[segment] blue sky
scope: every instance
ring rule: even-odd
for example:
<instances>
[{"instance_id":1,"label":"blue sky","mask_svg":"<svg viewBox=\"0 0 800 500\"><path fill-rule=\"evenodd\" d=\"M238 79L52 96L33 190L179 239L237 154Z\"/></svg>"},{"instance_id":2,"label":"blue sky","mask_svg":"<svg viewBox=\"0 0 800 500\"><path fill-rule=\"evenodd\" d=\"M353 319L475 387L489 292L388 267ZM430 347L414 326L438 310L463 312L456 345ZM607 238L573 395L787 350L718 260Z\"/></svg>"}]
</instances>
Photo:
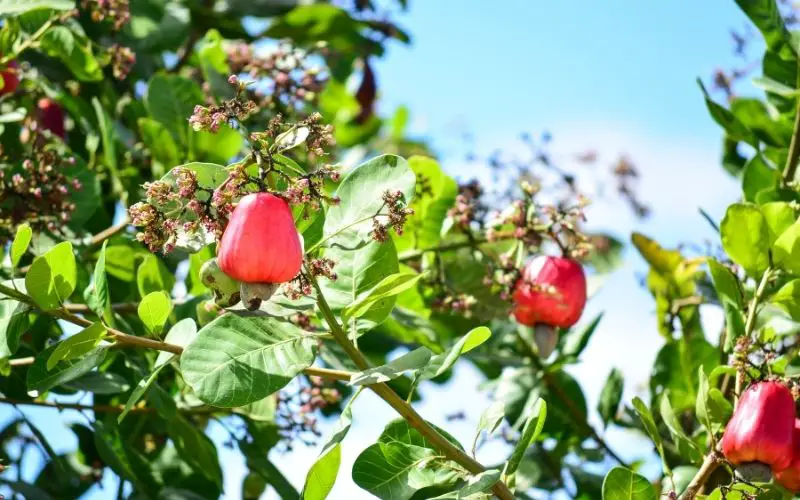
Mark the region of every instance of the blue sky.
<instances>
[{"instance_id":1,"label":"blue sky","mask_svg":"<svg viewBox=\"0 0 800 500\"><path fill-rule=\"evenodd\" d=\"M538 0L411 0L410 10L399 19L413 36L412 47L393 46L377 65L383 112L403 103L412 110L412 131L431 137L451 175L463 178L482 174L464 162L459 137L466 130L477 138L477 146L484 154L497 147L515 148L519 132L553 132L553 156L567 166L572 154L591 148L599 151L601 172L582 172L590 178L598 176L618 154L627 153L642 171L640 194L651 203L655 213L647 222L636 221L622 203L600 198L588 213L590 227L607 230L626 240L632 230L644 231L670 247L680 242L699 242L715 236L696 212L700 205L719 220L728 204L738 196L738 184L719 167L720 131L707 115L695 78L707 79L715 67L735 64L729 30L746 26L746 20L731 0L667 0L643 2L628 0L576 0L559 2ZM584 315L586 321L600 311L608 311L581 364L571 370L583 384L591 408L595 407L600 388L612 366L620 367L626 375L626 400L644 391L652 362L661 343L656 330L652 298L637 284L636 273L646 269L634 251L628 250L623 267L609 278ZM475 390L481 381L477 372L465 363L457 369L456 383L443 387L423 386L425 401L418 407L426 418L451 430L463 442L470 442L477 418L489 400ZM380 401L367 393L356 403L354 426L344 445L342 470L331 498L370 498L350 481L350 465L359 452L373 441L394 414ZM271 457L299 488L318 449L306 448L285 456ZM53 437L58 450L74 447L74 439L53 424L56 414L43 410L26 412ZM627 458L639 457L650 447L639 438L611 430L607 439ZM229 498L237 498L244 467L236 455L222 450ZM710 334L717 332L721 314L713 309L702 310ZM447 424L443 416L455 407L467 411L466 422ZM482 451L479 457L489 461L502 459L503 448L495 446ZM113 498L113 484L94 493L93 498ZM214 427L210 433L219 442L226 436ZM651 464L646 470L653 475L658 469Z\"/></svg>"}]
</instances>

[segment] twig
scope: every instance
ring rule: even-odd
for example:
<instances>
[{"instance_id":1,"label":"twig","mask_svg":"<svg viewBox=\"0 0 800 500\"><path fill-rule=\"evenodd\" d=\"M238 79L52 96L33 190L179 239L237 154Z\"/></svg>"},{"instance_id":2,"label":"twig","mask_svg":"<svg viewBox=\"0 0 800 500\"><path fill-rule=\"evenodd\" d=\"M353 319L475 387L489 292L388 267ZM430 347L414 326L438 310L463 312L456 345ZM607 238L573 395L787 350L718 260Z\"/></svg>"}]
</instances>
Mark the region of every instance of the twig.
<instances>
[{"instance_id":1,"label":"twig","mask_svg":"<svg viewBox=\"0 0 800 500\"><path fill-rule=\"evenodd\" d=\"M424 420L414 408L384 383L380 383L369 386L372 390L395 410L435 448L447 458L456 462L473 474L480 474L486 470L483 466L444 437ZM310 280L317 293L317 303L324 319L328 324L332 335L359 369L365 370L370 367L369 363L362 353L354 346L337 320L314 277L310 275ZM502 500L513 500L513 496L507 486L499 480L493 485L492 490L496 496Z\"/></svg>"},{"instance_id":2,"label":"twig","mask_svg":"<svg viewBox=\"0 0 800 500\"><path fill-rule=\"evenodd\" d=\"M408 251L399 255L399 261L403 262L417 259L428 252L443 252L471 247L490 242L485 236L472 236L466 240L438 245L433 247ZM496 233L493 237L491 241L500 241L514 238L513 231L504 231Z\"/></svg>"},{"instance_id":3,"label":"twig","mask_svg":"<svg viewBox=\"0 0 800 500\"><path fill-rule=\"evenodd\" d=\"M672 315L677 315L680 311L682 309L686 307L695 306L701 305L705 303L705 298L701 296L691 296L672 300L671 311Z\"/></svg>"},{"instance_id":4,"label":"twig","mask_svg":"<svg viewBox=\"0 0 800 500\"><path fill-rule=\"evenodd\" d=\"M795 111L796 113L793 128L793 133L791 138L787 160L782 176L782 184L786 185L794 180L798 164L798 160L800 160L800 96L794 98L797 102ZM800 87L800 73L798 73L798 78L797 87ZM798 70L800 70L800 62L798 62Z\"/></svg>"},{"instance_id":5,"label":"twig","mask_svg":"<svg viewBox=\"0 0 800 500\"><path fill-rule=\"evenodd\" d=\"M696 474L684 491L680 498L682 500L694 500L701 491L705 484L716 469L721 465L722 461L718 451L715 450L707 456Z\"/></svg>"},{"instance_id":6,"label":"twig","mask_svg":"<svg viewBox=\"0 0 800 500\"><path fill-rule=\"evenodd\" d=\"M593 440L599 445L617 462L624 467L631 468L608 444L586 420L586 415L582 415L581 411L576 407L570 398L562 389L551 373L547 372L541 362L537 353L532 349L530 345L518 332L519 339L528 350L528 356L535 368L542 373L542 379L553 394L567 409L570 417L574 423L583 427L590 435Z\"/></svg>"}]
</instances>

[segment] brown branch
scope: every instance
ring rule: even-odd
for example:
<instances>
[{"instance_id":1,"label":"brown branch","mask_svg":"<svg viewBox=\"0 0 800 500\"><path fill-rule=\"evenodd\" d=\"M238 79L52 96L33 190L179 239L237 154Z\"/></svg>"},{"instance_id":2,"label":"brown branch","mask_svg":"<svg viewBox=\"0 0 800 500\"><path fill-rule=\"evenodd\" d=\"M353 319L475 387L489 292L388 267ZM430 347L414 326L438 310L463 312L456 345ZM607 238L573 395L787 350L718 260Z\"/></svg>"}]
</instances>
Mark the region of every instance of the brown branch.
<instances>
[{"instance_id":1,"label":"brown branch","mask_svg":"<svg viewBox=\"0 0 800 500\"><path fill-rule=\"evenodd\" d=\"M696 497L702 490L705 484L716 469L721 465L723 461L718 451L715 450L707 456L700 468L680 497L680 500L694 500Z\"/></svg>"},{"instance_id":2,"label":"brown branch","mask_svg":"<svg viewBox=\"0 0 800 500\"><path fill-rule=\"evenodd\" d=\"M631 468L608 444L587 421L586 416L575 405L569 396L566 394L552 374L546 371L538 355L524 338L518 332L517 334L520 340L528 351L528 357L536 369L542 373L542 378L548 388L553 394L566 408L570 417L574 423L584 428L590 435L593 440L600 446L617 462L624 467Z\"/></svg>"},{"instance_id":3,"label":"brown branch","mask_svg":"<svg viewBox=\"0 0 800 500\"><path fill-rule=\"evenodd\" d=\"M370 389L387 403L440 452L447 458L454 461L473 474L480 474L486 470L482 465L452 443L429 424L423 418L413 407L384 383L370 385ZM362 370L369 369L370 365L364 356L349 339L346 333L338 322L315 279L311 276L311 282L317 293L317 304L335 339L358 368ZM501 480L493 485L492 490L496 496L502 500L513 500L513 496L508 488Z\"/></svg>"}]
</instances>

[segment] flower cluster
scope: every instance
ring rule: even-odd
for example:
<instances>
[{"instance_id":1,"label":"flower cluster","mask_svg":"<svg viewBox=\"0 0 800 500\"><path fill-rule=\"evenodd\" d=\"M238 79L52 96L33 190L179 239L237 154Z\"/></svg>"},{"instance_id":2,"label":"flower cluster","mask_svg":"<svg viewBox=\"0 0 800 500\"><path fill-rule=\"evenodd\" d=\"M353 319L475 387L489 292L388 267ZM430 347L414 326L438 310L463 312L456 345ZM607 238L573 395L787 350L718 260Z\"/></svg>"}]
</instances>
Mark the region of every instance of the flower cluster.
<instances>
[{"instance_id":1,"label":"flower cluster","mask_svg":"<svg viewBox=\"0 0 800 500\"><path fill-rule=\"evenodd\" d=\"M253 98L257 100L260 107L268 109L291 110L302 107L305 102L313 101L322 89L327 78L320 68L308 63L310 56L325 53L325 48L321 45L311 52L295 48L287 43L281 43L276 50L266 56L256 55L251 45L240 43L229 47L227 52L228 62L234 73L246 73L254 80L265 80L272 82L266 93L259 90L253 92Z\"/></svg>"},{"instance_id":2,"label":"flower cluster","mask_svg":"<svg viewBox=\"0 0 800 500\"><path fill-rule=\"evenodd\" d=\"M614 165L612 171L613 175L617 182L617 190L622 197L627 200L632 209L637 216L641 218L647 217L650 213L650 208L638 199L632 185L638 178L638 171L630 160L623 155Z\"/></svg>"},{"instance_id":3,"label":"flower cluster","mask_svg":"<svg viewBox=\"0 0 800 500\"><path fill-rule=\"evenodd\" d=\"M477 303L477 299L471 295L463 293L455 293L453 294L444 294L435 298L431 304L431 309L442 312L449 312L461 315L467 318L471 318L474 307Z\"/></svg>"},{"instance_id":4,"label":"flower cluster","mask_svg":"<svg viewBox=\"0 0 800 500\"><path fill-rule=\"evenodd\" d=\"M482 202L483 188L477 180L473 180L465 184L459 186L459 193L456 198L454 207L449 210L448 216L452 218L454 225L463 230L467 230L472 226L474 222L481 224L487 212L487 206Z\"/></svg>"},{"instance_id":5,"label":"flower cluster","mask_svg":"<svg viewBox=\"0 0 800 500\"><path fill-rule=\"evenodd\" d=\"M335 263L330 259L326 258L312 259L309 264L309 272L314 276L322 276L334 282L338 277L334 270Z\"/></svg>"},{"instance_id":6,"label":"flower cluster","mask_svg":"<svg viewBox=\"0 0 800 500\"><path fill-rule=\"evenodd\" d=\"M0 229L0 242L6 242L11 236L12 228L21 223L26 222L36 231L48 230L57 233L71 218L76 208L73 198L82 188L81 181L68 175L69 168L75 165L76 159L71 156L65 157L48 138L34 130L31 142L32 146L32 156L22 161L20 167L15 167L9 164L0 165Z\"/></svg>"},{"instance_id":7,"label":"flower cluster","mask_svg":"<svg viewBox=\"0 0 800 500\"><path fill-rule=\"evenodd\" d=\"M256 103L250 100L243 99L242 96L245 86L234 74L228 79L228 83L237 88L237 93L235 97L225 101L218 105L212 104L208 106L196 105L192 115L189 119L189 123L195 131L207 131L216 133L221 125L232 122L233 120L242 121L246 119L249 115L256 111L257 107Z\"/></svg>"},{"instance_id":8,"label":"flower cluster","mask_svg":"<svg viewBox=\"0 0 800 500\"><path fill-rule=\"evenodd\" d=\"M81 7L90 13L91 19L95 22L110 21L115 31L119 31L130 19L130 13L129 0L82 0Z\"/></svg>"},{"instance_id":9,"label":"flower cluster","mask_svg":"<svg viewBox=\"0 0 800 500\"><path fill-rule=\"evenodd\" d=\"M136 62L136 55L130 48L117 44L115 44L107 50L111 60L113 76L118 80L122 80L126 79Z\"/></svg>"},{"instance_id":10,"label":"flower cluster","mask_svg":"<svg viewBox=\"0 0 800 500\"><path fill-rule=\"evenodd\" d=\"M390 227L397 234L401 236L408 216L413 214L414 210L406 206L404 194L400 190L392 192L387 190L382 194L383 208L389 209L387 214L380 214L373 217L372 225L373 227L370 236L374 241L383 242L388 239Z\"/></svg>"}]
</instances>

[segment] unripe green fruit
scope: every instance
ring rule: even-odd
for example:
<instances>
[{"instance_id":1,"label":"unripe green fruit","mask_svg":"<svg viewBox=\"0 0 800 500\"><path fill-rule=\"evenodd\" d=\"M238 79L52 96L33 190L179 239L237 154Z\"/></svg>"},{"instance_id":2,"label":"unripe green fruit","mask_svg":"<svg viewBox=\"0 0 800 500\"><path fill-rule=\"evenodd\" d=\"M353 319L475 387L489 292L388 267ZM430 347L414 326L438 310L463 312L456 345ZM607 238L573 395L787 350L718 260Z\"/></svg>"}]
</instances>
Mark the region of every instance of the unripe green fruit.
<instances>
[{"instance_id":1,"label":"unripe green fruit","mask_svg":"<svg viewBox=\"0 0 800 500\"><path fill-rule=\"evenodd\" d=\"M205 262L200 270L200 277L201 283L213 291L215 303L221 307L230 307L238 303L241 299L240 292L240 284L221 270L215 257Z\"/></svg>"},{"instance_id":2,"label":"unripe green fruit","mask_svg":"<svg viewBox=\"0 0 800 500\"><path fill-rule=\"evenodd\" d=\"M259 309L262 301L267 300L273 295L280 285L279 283L241 283L240 289L242 302L246 309L252 311Z\"/></svg>"}]
</instances>

